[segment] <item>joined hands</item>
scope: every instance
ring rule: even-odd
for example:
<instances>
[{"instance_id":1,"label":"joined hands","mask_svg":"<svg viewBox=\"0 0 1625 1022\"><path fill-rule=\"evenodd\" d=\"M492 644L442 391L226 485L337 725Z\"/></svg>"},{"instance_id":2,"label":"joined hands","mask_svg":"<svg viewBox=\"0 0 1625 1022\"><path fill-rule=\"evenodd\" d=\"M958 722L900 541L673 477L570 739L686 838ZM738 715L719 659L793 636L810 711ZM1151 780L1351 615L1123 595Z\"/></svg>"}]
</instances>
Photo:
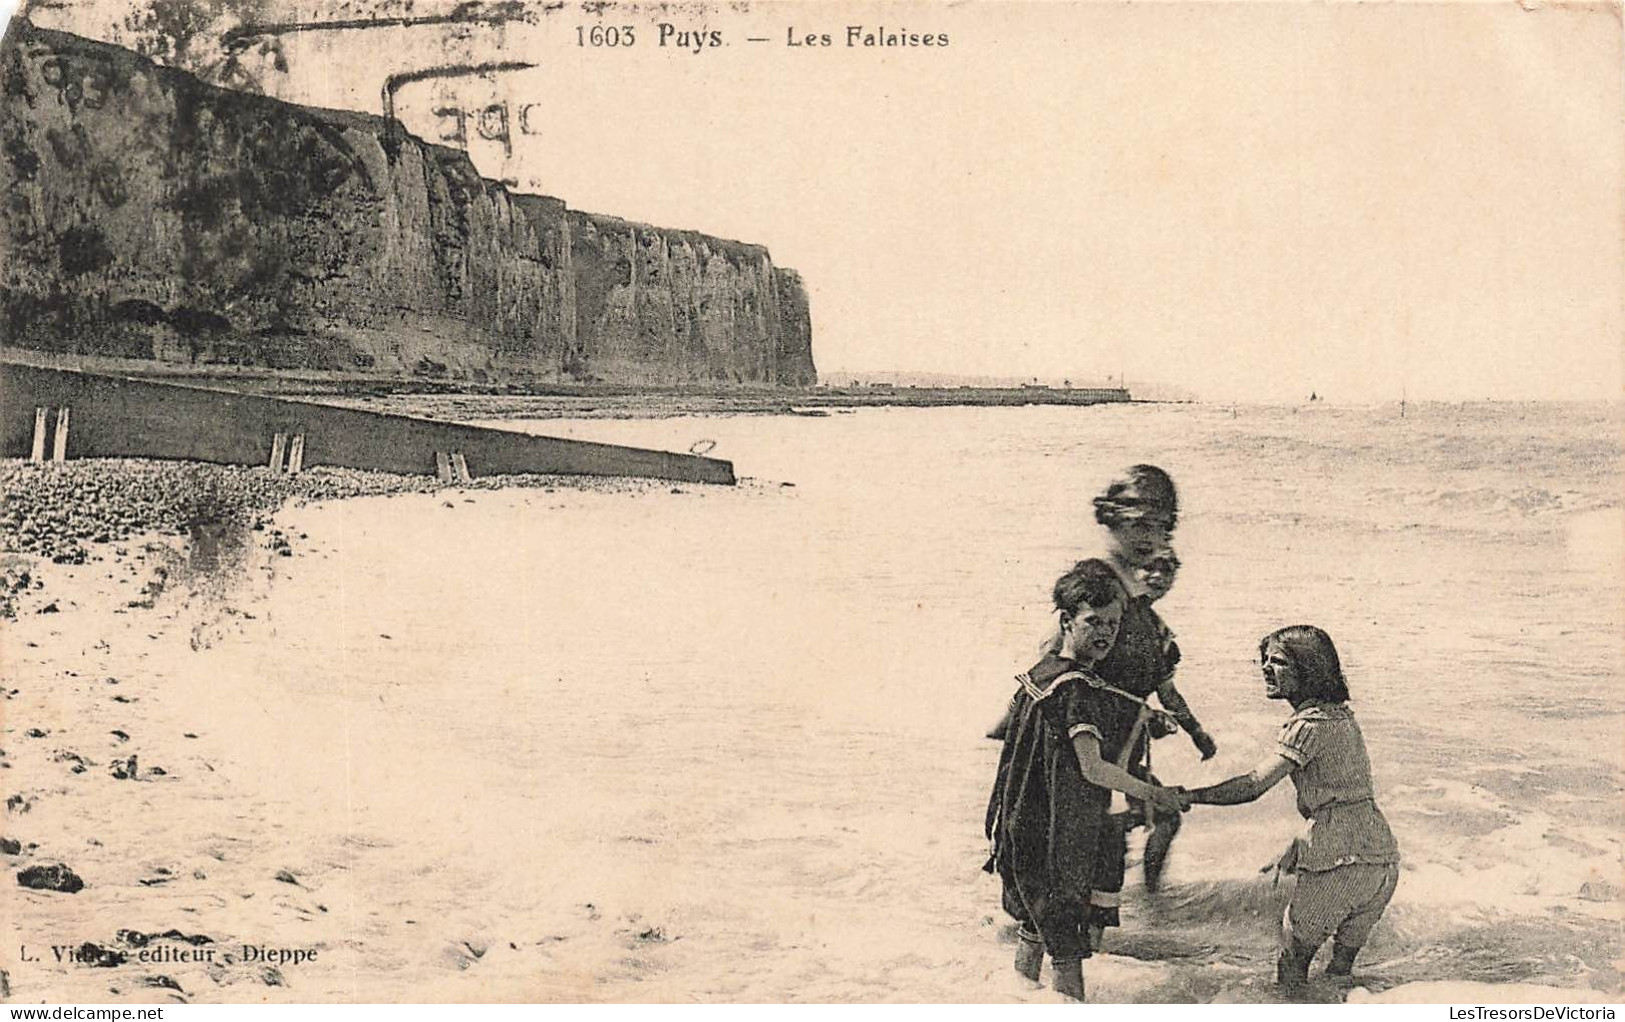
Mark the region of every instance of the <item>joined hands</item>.
<instances>
[{"instance_id":1,"label":"joined hands","mask_svg":"<svg viewBox=\"0 0 1625 1022\"><path fill-rule=\"evenodd\" d=\"M1147 800L1153 807L1159 810L1172 813L1183 813L1188 811L1192 804L1190 794L1185 788L1178 786L1154 786L1150 796Z\"/></svg>"}]
</instances>

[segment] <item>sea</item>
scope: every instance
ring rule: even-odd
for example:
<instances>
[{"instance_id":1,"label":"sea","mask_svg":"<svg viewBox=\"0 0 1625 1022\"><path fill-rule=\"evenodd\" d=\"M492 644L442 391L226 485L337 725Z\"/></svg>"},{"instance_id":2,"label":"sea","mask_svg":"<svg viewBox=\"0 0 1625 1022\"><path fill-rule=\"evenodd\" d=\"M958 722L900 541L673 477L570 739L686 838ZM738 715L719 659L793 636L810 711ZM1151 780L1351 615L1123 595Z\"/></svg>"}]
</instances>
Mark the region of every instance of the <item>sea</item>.
<instances>
[{"instance_id":1,"label":"sea","mask_svg":"<svg viewBox=\"0 0 1625 1022\"><path fill-rule=\"evenodd\" d=\"M380 849L345 860L357 973L397 983L379 990L434 995L422 978L474 975L488 996L620 1000L911 1002L1044 1000L1010 970L1010 929L986 861L983 817L999 747L985 737L1053 623L1048 590L1059 573L1102 547L1090 500L1123 467L1145 461L1167 468L1179 486L1178 585L1158 606L1184 652L1176 682L1220 747L1208 763L1178 734L1156 743L1155 770L1166 782L1199 786L1248 770L1269 753L1289 707L1264 698L1258 640L1284 624L1318 624L1336 640L1372 760L1377 796L1404 856L1398 891L1356 970L1368 993L1432 982L1529 984L1620 994L1625 820L1625 407L1607 404L1498 403L1343 406L1324 402L1296 407L1130 404L1087 407L807 409L796 415L486 422L521 431L675 450L706 449L735 463L739 487L657 484L622 493L520 490L357 500L296 510L290 518L315 551L280 568L266 609L280 637L254 652L256 677L300 695L312 734L342 744L344 757L278 767L312 789L344 783L326 812L293 808L295 831ZM1164 890L1147 893L1132 858L1122 924L1089 967L1091 1001L1268 1001L1280 915L1292 881L1262 870L1303 827L1286 782L1247 807L1193 807L1171 855ZM497 948L472 969L458 947Z\"/></svg>"}]
</instances>

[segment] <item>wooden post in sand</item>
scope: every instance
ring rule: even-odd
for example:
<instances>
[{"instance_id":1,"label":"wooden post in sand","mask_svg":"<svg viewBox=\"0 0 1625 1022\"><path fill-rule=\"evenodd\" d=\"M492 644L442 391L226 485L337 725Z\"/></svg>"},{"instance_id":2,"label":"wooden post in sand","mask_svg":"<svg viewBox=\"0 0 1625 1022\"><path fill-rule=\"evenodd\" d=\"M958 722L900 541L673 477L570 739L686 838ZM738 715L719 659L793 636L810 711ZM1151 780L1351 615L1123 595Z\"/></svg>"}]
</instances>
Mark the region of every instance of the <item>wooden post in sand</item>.
<instances>
[{"instance_id":1,"label":"wooden post in sand","mask_svg":"<svg viewBox=\"0 0 1625 1022\"><path fill-rule=\"evenodd\" d=\"M463 483L472 482L472 477L464 456L461 452L452 452L451 457L454 479L458 482Z\"/></svg>"},{"instance_id":2,"label":"wooden post in sand","mask_svg":"<svg viewBox=\"0 0 1625 1022\"><path fill-rule=\"evenodd\" d=\"M70 407L61 407L58 411L53 450L53 461L61 462L66 460L66 454L70 416Z\"/></svg>"},{"instance_id":3,"label":"wooden post in sand","mask_svg":"<svg viewBox=\"0 0 1625 1022\"><path fill-rule=\"evenodd\" d=\"M452 482L452 473L450 460L446 451L435 451L437 476L440 482L447 483Z\"/></svg>"},{"instance_id":4,"label":"wooden post in sand","mask_svg":"<svg viewBox=\"0 0 1625 1022\"><path fill-rule=\"evenodd\" d=\"M305 434L297 434L292 439L288 456L287 473L292 474L298 474L302 469L304 453Z\"/></svg>"},{"instance_id":5,"label":"wooden post in sand","mask_svg":"<svg viewBox=\"0 0 1625 1022\"><path fill-rule=\"evenodd\" d=\"M284 454L287 441L287 434L278 432L274 434L269 462L269 466L273 472L282 472Z\"/></svg>"},{"instance_id":6,"label":"wooden post in sand","mask_svg":"<svg viewBox=\"0 0 1625 1022\"><path fill-rule=\"evenodd\" d=\"M48 409L44 407L36 407L36 411L30 459L32 462L39 463L44 461L45 453L46 436L48 425Z\"/></svg>"}]
</instances>

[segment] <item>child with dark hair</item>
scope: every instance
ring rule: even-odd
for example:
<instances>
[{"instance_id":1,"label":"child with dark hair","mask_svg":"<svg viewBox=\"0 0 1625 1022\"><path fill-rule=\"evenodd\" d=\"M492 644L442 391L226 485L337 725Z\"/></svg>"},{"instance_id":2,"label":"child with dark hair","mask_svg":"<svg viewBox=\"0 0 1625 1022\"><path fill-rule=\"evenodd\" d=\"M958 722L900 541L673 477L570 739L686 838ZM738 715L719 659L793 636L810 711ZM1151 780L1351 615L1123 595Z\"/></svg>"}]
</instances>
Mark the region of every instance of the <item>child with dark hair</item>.
<instances>
[{"instance_id":1,"label":"child with dark hair","mask_svg":"<svg viewBox=\"0 0 1625 1022\"><path fill-rule=\"evenodd\" d=\"M986 868L1001 875L1004 907L1020 924L1016 969L1036 982L1046 948L1052 957L1054 989L1078 1001L1084 998L1082 961L1091 955L1089 931L1096 910L1091 899L1102 857L1117 854L1107 813L1111 790L1121 791L1171 813L1186 807L1179 792L1140 780L1115 764L1138 707L1105 686L1091 669L1114 644L1126 599L1116 571L1102 560L1081 561L1056 582L1052 594L1061 629L1059 646L1017 678L1019 689L1013 697L996 779L986 816L986 833L994 847Z\"/></svg>"},{"instance_id":2,"label":"child with dark hair","mask_svg":"<svg viewBox=\"0 0 1625 1022\"><path fill-rule=\"evenodd\" d=\"M1297 884L1284 918L1283 947L1278 963L1277 982L1288 990L1303 984L1313 957L1328 937L1333 940L1332 959L1325 972L1332 977L1350 977L1355 958L1391 899L1398 881L1399 852L1390 828L1375 802L1369 759L1361 731L1348 705L1349 693L1333 640L1319 628L1300 625L1277 630L1261 640L1260 657L1267 698L1287 700L1295 711L1283 726L1275 750L1251 772L1189 793L1191 803L1230 805L1253 801L1289 774L1297 791L1297 809L1310 823L1306 836L1295 841L1279 864L1283 871L1297 874Z\"/></svg>"}]
</instances>

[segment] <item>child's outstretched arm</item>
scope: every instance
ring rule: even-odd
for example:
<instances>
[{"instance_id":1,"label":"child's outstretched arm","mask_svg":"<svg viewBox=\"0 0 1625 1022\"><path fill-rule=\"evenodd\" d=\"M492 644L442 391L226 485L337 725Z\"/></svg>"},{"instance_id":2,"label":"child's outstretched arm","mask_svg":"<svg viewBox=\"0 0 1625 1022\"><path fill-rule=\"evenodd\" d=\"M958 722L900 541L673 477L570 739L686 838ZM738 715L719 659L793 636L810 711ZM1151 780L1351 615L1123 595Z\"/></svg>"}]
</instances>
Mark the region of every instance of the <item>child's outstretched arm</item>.
<instances>
[{"instance_id":1,"label":"child's outstretched arm","mask_svg":"<svg viewBox=\"0 0 1625 1022\"><path fill-rule=\"evenodd\" d=\"M1158 699L1179 723L1180 727L1188 733L1204 761L1212 758L1217 753L1217 747L1215 742L1202 726L1177 688L1172 678L1160 685L1157 691Z\"/></svg>"},{"instance_id":2,"label":"child's outstretched arm","mask_svg":"<svg viewBox=\"0 0 1625 1022\"><path fill-rule=\"evenodd\" d=\"M1149 783L1134 777L1122 768L1101 758L1099 740L1089 733L1080 733L1072 740L1084 779L1093 785L1118 791L1148 803L1160 810L1172 813L1184 812L1188 807L1188 803L1180 790Z\"/></svg>"},{"instance_id":3,"label":"child's outstretched arm","mask_svg":"<svg viewBox=\"0 0 1625 1022\"><path fill-rule=\"evenodd\" d=\"M1285 756L1273 752L1250 772L1233 777L1216 785L1190 790L1187 795L1193 804L1228 805L1242 804L1255 800L1291 773L1296 764Z\"/></svg>"}]
</instances>

